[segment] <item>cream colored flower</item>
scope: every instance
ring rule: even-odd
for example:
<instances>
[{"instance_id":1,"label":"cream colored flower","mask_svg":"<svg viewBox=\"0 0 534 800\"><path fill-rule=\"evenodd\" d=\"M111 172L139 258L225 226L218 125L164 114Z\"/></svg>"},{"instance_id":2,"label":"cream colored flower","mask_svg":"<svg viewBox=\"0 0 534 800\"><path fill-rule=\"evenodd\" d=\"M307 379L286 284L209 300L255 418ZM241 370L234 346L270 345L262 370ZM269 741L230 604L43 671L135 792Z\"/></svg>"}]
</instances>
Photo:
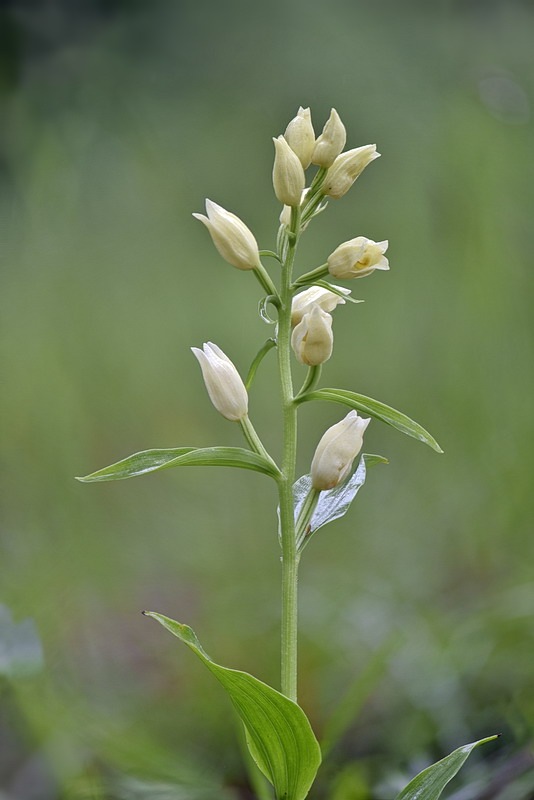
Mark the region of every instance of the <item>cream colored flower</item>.
<instances>
[{"instance_id":1,"label":"cream colored flower","mask_svg":"<svg viewBox=\"0 0 534 800\"><path fill-rule=\"evenodd\" d=\"M340 304L345 304L346 301L336 293L324 288L317 286L312 286L294 296L292 303L292 316L291 321L293 326L297 325L302 319L304 315L310 312L312 308L316 305L326 312L331 312ZM335 286L335 288L346 295L352 293L348 288Z\"/></svg>"},{"instance_id":2,"label":"cream colored flower","mask_svg":"<svg viewBox=\"0 0 534 800\"><path fill-rule=\"evenodd\" d=\"M338 246L327 259L328 269L331 275L339 279L344 279L364 277L370 274L375 270L389 270L389 263L384 254L388 247L388 240L376 242L361 235Z\"/></svg>"},{"instance_id":3,"label":"cream colored flower","mask_svg":"<svg viewBox=\"0 0 534 800\"><path fill-rule=\"evenodd\" d=\"M325 125L321 134L317 139L311 158L312 163L318 166L325 168L329 168L342 151L346 141L346 130L336 110L332 108L330 116Z\"/></svg>"},{"instance_id":4,"label":"cream colored flower","mask_svg":"<svg viewBox=\"0 0 534 800\"><path fill-rule=\"evenodd\" d=\"M207 227L215 246L222 257L229 263L241 270L249 270L260 266L260 260L257 242L254 236L247 226L234 214L208 199L206 205L207 216L197 213L192 214L195 218L200 220Z\"/></svg>"},{"instance_id":5,"label":"cream colored flower","mask_svg":"<svg viewBox=\"0 0 534 800\"><path fill-rule=\"evenodd\" d=\"M363 446L363 435L371 419L360 418L356 411L352 409L343 420L329 428L322 437L316 449L312 462L311 469L312 485L315 490L322 491L331 489L346 480L350 474L353 462Z\"/></svg>"},{"instance_id":6,"label":"cream colored flower","mask_svg":"<svg viewBox=\"0 0 534 800\"><path fill-rule=\"evenodd\" d=\"M291 120L286 129L284 137L293 151L298 157L304 170L311 164L311 158L315 144L315 135L311 119L310 109L299 107L296 117Z\"/></svg>"},{"instance_id":7,"label":"cream colored flower","mask_svg":"<svg viewBox=\"0 0 534 800\"><path fill-rule=\"evenodd\" d=\"M321 188L322 193L336 199L342 197L351 187L355 181L369 163L380 156L376 151L376 144L371 144L350 150L338 156L328 170Z\"/></svg>"},{"instance_id":8,"label":"cream colored flower","mask_svg":"<svg viewBox=\"0 0 534 800\"><path fill-rule=\"evenodd\" d=\"M305 186L305 174L299 158L291 148L283 135L273 140L275 147L275 157L272 176L274 189L277 199L283 204L294 207L300 204L302 192Z\"/></svg>"},{"instance_id":9,"label":"cream colored flower","mask_svg":"<svg viewBox=\"0 0 534 800\"><path fill-rule=\"evenodd\" d=\"M227 419L231 421L237 421L245 417L248 412L248 394L241 378L234 364L217 345L210 342L203 344L203 349L192 347L191 349L200 364L206 388L214 407Z\"/></svg>"},{"instance_id":10,"label":"cream colored flower","mask_svg":"<svg viewBox=\"0 0 534 800\"><path fill-rule=\"evenodd\" d=\"M319 305L313 305L310 311L304 315L293 331L291 339L291 344L297 358L302 364L309 366L317 366L328 360L331 356L333 347L332 318L329 314L322 310Z\"/></svg>"}]
</instances>

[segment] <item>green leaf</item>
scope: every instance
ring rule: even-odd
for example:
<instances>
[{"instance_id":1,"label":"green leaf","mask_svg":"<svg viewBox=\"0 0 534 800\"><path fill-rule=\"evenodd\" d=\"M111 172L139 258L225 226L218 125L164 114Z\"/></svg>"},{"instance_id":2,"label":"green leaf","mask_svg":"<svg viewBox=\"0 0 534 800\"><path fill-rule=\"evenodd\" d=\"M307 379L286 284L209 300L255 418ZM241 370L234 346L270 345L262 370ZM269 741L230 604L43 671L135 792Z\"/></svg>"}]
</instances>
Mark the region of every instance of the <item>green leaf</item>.
<instances>
[{"instance_id":1,"label":"green leaf","mask_svg":"<svg viewBox=\"0 0 534 800\"><path fill-rule=\"evenodd\" d=\"M129 478L168 468L180 466L226 466L254 470L276 478L278 474L275 466L260 455L246 449L233 447L217 447L203 448L184 447L167 449L153 449L139 452L109 466L85 476L76 478L82 482L92 482L118 480Z\"/></svg>"},{"instance_id":2,"label":"green leaf","mask_svg":"<svg viewBox=\"0 0 534 800\"><path fill-rule=\"evenodd\" d=\"M299 706L269 686L247 673L223 667L213 662L203 649L194 632L191 628L155 612L142 612L156 620L174 635L189 646L215 676L227 691L245 727L249 749L258 766L274 786L277 800L304 800L312 784L321 761L320 748L305 714Z\"/></svg>"},{"instance_id":3,"label":"green leaf","mask_svg":"<svg viewBox=\"0 0 534 800\"><path fill-rule=\"evenodd\" d=\"M367 414L384 422L405 434L414 438L426 444L439 453L444 452L435 439L420 425L401 412L374 399L351 391L331 388L325 388L308 393L296 399L297 404L313 400L322 400L340 403Z\"/></svg>"},{"instance_id":4,"label":"green leaf","mask_svg":"<svg viewBox=\"0 0 534 800\"><path fill-rule=\"evenodd\" d=\"M458 772L474 749L482 744L495 740L498 736L491 736L458 748L446 757L427 768L414 777L410 782L397 796L396 800L437 800L445 787Z\"/></svg>"}]
</instances>

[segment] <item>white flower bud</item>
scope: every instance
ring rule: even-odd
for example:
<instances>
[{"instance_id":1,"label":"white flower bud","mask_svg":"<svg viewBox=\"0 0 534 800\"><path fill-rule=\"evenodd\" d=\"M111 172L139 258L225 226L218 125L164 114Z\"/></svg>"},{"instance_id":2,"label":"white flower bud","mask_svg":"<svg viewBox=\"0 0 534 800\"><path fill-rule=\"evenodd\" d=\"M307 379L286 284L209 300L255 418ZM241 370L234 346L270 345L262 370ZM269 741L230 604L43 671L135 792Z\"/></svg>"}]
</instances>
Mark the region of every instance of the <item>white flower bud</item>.
<instances>
[{"instance_id":1,"label":"white flower bud","mask_svg":"<svg viewBox=\"0 0 534 800\"><path fill-rule=\"evenodd\" d=\"M294 207L299 206L305 185L305 174L301 163L298 157L293 151L283 136L273 139L275 147L275 158L272 177L274 189L277 199L283 204Z\"/></svg>"},{"instance_id":2,"label":"white flower bud","mask_svg":"<svg viewBox=\"0 0 534 800\"><path fill-rule=\"evenodd\" d=\"M291 220L291 207L287 205L284 205L280 214L279 219L280 224L290 228ZM307 196L309 192L309 187L303 190L301 195L300 206L303 207ZM305 230L308 224L301 225L301 231Z\"/></svg>"},{"instance_id":3,"label":"white flower bud","mask_svg":"<svg viewBox=\"0 0 534 800\"><path fill-rule=\"evenodd\" d=\"M375 269L382 270L389 270L389 261L384 255L388 247L388 240L376 242L365 237L359 236L338 246L327 259L328 269L331 275L339 279L344 279L364 277L372 273Z\"/></svg>"},{"instance_id":4,"label":"white flower bud","mask_svg":"<svg viewBox=\"0 0 534 800\"><path fill-rule=\"evenodd\" d=\"M191 349L200 364L206 388L214 407L227 419L231 421L237 421L245 417L248 411L248 394L241 378L234 364L217 345L210 342L203 344L203 349L192 347Z\"/></svg>"},{"instance_id":5,"label":"white flower bud","mask_svg":"<svg viewBox=\"0 0 534 800\"><path fill-rule=\"evenodd\" d=\"M372 144L353 149L339 155L329 169L325 177L321 189L322 193L336 199L341 197L348 191L364 169L370 162L380 156L376 151L376 145Z\"/></svg>"},{"instance_id":6,"label":"white flower bud","mask_svg":"<svg viewBox=\"0 0 534 800\"><path fill-rule=\"evenodd\" d=\"M316 449L312 462L311 469L312 485L315 490L322 491L331 489L344 481L350 474L354 460L362 448L364 432L371 420L359 417L356 411L352 409L343 420L329 428L322 437Z\"/></svg>"},{"instance_id":7,"label":"white flower bud","mask_svg":"<svg viewBox=\"0 0 534 800\"><path fill-rule=\"evenodd\" d=\"M298 157L304 170L310 165L311 159L315 144L315 134L311 120L311 116L310 109L299 107L297 116L291 120L286 129L284 137L293 151Z\"/></svg>"},{"instance_id":8,"label":"white flower bud","mask_svg":"<svg viewBox=\"0 0 534 800\"><path fill-rule=\"evenodd\" d=\"M287 205L284 205L280 214L279 219L280 224L286 227L290 227L291 221L291 207Z\"/></svg>"},{"instance_id":9,"label":"white flower bud","mask_svg":"<svg viewBox=\"0 0 534 800\"><path fill-rule=\"evenodd\" d=\"M313 305L310 311L304 315L302 319L294 329L291 338L291 344L297 358L302 364L309 366L317 366L328 360L331 356L333 347L332 318L329 314L322 310L319 305Z\"/></svg>"},{"instance_id":10,"label":"white flower bud","mask_svg":"<svg viewBox=\"0 0 534 800\"><path fill-rule=\"evenodd\" d=\"M292 301L292 313L291 322L293 326L297 325L302 319L304 315L310 312L313 306L318 305L324 312L330 312L336 308L338 304L345 304L345 300L337 294L324 288L317 286L311 286L311 287L295 295ZM343 287L334 287L345 295L351 294L350 290Z\"/></svg>"},{"instance_id":11,"label":"white flower bud","mask_svg":"<svg viewBox=\"0 0 534 800\"><path fill-rule=\"evenodd\" d=\"M193 216L203 222L208 229L217 250L225 261L242 270L249 270L260 266L260 260L257 242L254 236L247 226L234 214L208 199L206 203L207 216L195 212Z\"/></svg>"},{"instance_id":12,"label":"white flower bud","mask_svg":"<svg viewBox=\"0 0 534 800\"><path fill-rule=\"evenodd\" d=\"M311 159L312 163L323 168L327 168L331 166L336 158L341 153L346 142L346 130L336 110L332 108L330 116L315 144Z\"/></svg>"}]
</instances>

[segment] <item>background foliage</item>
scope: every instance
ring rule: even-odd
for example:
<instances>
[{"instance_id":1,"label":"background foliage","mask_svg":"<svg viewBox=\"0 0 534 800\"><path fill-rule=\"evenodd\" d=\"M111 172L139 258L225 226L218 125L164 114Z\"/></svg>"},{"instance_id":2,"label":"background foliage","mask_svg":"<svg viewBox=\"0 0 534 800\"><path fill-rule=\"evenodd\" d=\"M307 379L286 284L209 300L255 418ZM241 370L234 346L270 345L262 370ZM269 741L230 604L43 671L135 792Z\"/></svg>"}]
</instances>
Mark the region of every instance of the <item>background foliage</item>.
<instances>
[{"instance_id":1,"label":"background foliage","mask_svg":"<svg viewBox=\"0 0 534 800\"><path fill-rule=\"evenodd\" d=\"M278 686L278 546L275 535L274 488L260 475L210 469L172 471L121 484L82 486L72 479L145 447L237 445L239 431L212 410L189 346L215 340L243 371L269 332L257 315L257 284L219 259L204 229L190 217L208 196L243 217L264 248L274 246L279 209L271 187L272 143L301 104L311 106L317 132L334 105L347 126L349 147L376 141L383 157L309 229L298 260L302 269L318 265L342 241L361 234L390 241L391 272L350 285L365 304L336 310L334 359L325 367L325 385L345 386L399 407L430 429L446 452L442 457L374 421L366 435L366 450L388 455L391 465L373 470L351 513L318 536L306 552L301 575L301 701L319 734L344 691L361 675L360 706L324 773L330 800L389 797L419 766L469 740L502 731L499 753L474 755L462 798L480 796L488 781L501 800L528 797L534 782L527 752L534 720L532 476L532 206L534 198L532 4L518 0L375 2L292 0L204 2L28 2L2 4L2 216L5 250L2 286L2 390L0 405L4 502L1 543L0 683L0 784L6 798L244 798L245 779L225 697L192 657L138 613L147 607L191 623L218 662L246 670ZM279 414L269 389L275 373L265 362L250 408L260 433L278 447ZM301 409L301 472L306 472L319 436L342 412L332 405L311 404ZM500 763L518 766L503 782Z\"/></svg>"}]
</instances>

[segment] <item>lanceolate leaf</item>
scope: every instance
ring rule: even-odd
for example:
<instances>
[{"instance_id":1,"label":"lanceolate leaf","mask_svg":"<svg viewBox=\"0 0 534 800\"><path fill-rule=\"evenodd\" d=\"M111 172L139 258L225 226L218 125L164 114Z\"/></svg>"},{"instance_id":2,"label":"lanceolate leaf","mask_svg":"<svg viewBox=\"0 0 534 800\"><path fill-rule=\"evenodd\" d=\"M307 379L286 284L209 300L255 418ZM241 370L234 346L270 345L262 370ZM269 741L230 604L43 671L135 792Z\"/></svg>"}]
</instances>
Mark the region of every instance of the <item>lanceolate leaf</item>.
<instances>
[{"instance_id":1,"label":"lanceolate leaf","mask_svg":"<svg viewBox=\"0 0 534 800\"><path fill-rule=\"evenodd\" d=\"M92 482L118 480L129 478L168 468L180 466L226 466L254 470L276 478L278 474L276 467L261 456L247 449L232 447L221 447L201 448L184 447L167 449L153 449L139 452L109 466L85 476L76 479L83 482Z\"/></svg>"},{"instance_id":2,"label":"lanceolate leaf","mask_svg":"<svg viewBox=\"0 0 534 800\"><path fill-rule=\"evenodd\" d=\"M245 727L249 749L258 766L274 786L277 800L305 800L321 761L320 748L305 714L299 706L269 686L247 673L223 667L213 662L203 649L192 629L158 613L144 612L148 616L155 619L183 642L188 645L220 682L228 693Z\"/></svg>"},{"instance_id":3,"label":"lanceolate leaf","mask_svg":"<svg viewBox=\"0 0 534 800\"><path fill-rule=\"evenodd\" d=\"M420 425L401 412L374 399L351 391L329 388L309 392L296 400L299 404L306 401L321 400L340 403L367 414L388 424L400 431L428 445L438 453L443 452L436 440Z\"/></svg>"},{"instance_id":4,"label":"lanceolate leaf","mask_svg":"<svg viewBox=\"0 0 534 800\"><path fill-rule=\"evenodd\" d=\"M366 471L368 467L378 463L389 463L383 456L363 454L357 468L350 479L332 489L320 492L318 500L306 530L302 537L302 542L307 542L316 531L328 523L345 515L359 490L366 480ZM295 520L297 520L306 498L312 487L311 475L304 475L296 481L293 487L295 510Z\"/></svg>"},{"instance_id":5,"label":"lanceolate leaf","mask_svg":"<svg viewBox=\"0 0 534 800\"><path fill-rule=\"evenodd\" d=\"M480 745L496 739L498 736L491 736L463 746L457 749L443 759L420 772L398 795L396 800L437 800L448 783L458 772L474 749Z\"/></svg>"}]
</instances>

